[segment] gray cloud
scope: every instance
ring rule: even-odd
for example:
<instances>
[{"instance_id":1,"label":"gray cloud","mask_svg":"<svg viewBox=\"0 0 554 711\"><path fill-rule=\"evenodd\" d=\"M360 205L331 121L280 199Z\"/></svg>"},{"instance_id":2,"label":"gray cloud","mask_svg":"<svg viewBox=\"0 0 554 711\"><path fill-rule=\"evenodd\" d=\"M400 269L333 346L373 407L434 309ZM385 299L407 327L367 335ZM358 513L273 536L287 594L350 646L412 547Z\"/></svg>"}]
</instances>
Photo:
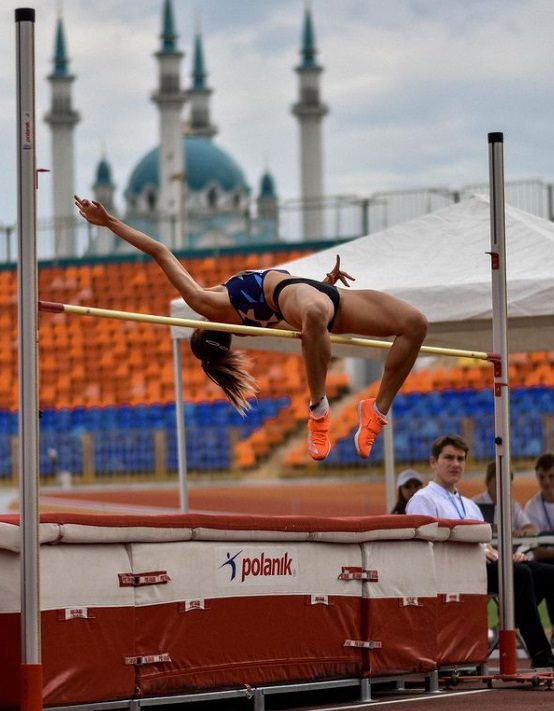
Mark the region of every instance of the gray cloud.
<instances>
[{"instance_id":1,"label":"gray cloud","mask_svg":"<svg viewBox=\"0 0 554 711\"><path fill-rule=\"evenodd\" d=\"M494 129L505 133L507 177L553 177L551 115L554 108L554 90L551 80L554 4L548 0L452 0L445 4L430 0L314 0L313 7L320 61L324 66L321 92L331 111L324 125L327 192L366 195L372 191L438 184L456 187L464 183L487 180L486 133ZM174 0L181 47L186 52L183 75L188 85L195 6L200 6L209 82L214 90L211 113L220 130L216 140L237 158L254 190L267 163L274 174L281 197L292 197L298 194L297 126L289 111L298 90L293 66L297 65L303 7L301 0L205 0L200 4L187 0ZM103 143L121 195L133 166L157 141L157 113L149 98L157 83L154 54L159 44L161 0L97 0L65 0L64 17L71 69L76 75L73 104L83 117L76 130L77 189L88 195ZM13 9L22 3L9 1L0 7L0 92L0 141L5 168L0 176L0 222L12 222L15 216L15 86ZM45 79L51 68L57 7L55 0L36 0L38 165L48 167L50 160L49 132L41 120L49 105L49 88ZM50 178L44 177L39 192L39 214L50 215Z\"/></svg>"}]
</instances>

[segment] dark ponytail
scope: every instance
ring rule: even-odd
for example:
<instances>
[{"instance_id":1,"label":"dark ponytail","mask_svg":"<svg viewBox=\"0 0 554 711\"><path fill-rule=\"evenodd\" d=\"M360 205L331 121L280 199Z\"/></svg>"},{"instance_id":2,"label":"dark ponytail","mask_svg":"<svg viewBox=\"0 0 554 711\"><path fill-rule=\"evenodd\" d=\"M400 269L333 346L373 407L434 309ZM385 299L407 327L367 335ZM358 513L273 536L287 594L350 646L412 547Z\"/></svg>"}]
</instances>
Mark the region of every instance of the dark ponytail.
<instances>
[{"instance_id":1,"label":"dark ponytail","mask_svg":"<svg viewBox=\"0 0 554 711\"><path fill-rule=\"evenodd\" d=\"M201 366L207 376L221 388L228 399L241 415L245 416L246 412L252 407L248 399L256 396L258 389L254 379L247 369L252 362L244 353L231 350L231 334L226 332L212 331L204 329L196 329L191 336L190 343L192 352L201 362Z\"/></svg>"},{"instance_id":2,"label":"dark ponytail","mask_svg":"<svg viewBox=\"0 0 554 711\"><path fill-rule=\"evenodd\" d=\"M394 507L391 511L391 514L406 514L406 508L408 502L400 490L400 487L398 487L398 494L396 503Z\"/></svg>"}]
</instances>

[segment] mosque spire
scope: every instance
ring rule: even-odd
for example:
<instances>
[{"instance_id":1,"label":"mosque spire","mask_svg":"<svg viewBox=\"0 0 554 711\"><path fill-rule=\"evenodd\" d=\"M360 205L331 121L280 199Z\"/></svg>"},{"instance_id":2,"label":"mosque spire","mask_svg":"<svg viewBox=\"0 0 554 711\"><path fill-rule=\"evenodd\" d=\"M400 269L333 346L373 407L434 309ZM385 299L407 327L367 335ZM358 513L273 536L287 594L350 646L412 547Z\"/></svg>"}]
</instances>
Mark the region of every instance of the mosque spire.
<instances>
[{"instance_id":1,"label":"mosque spire","mask_svg":"<svg viewBox=\"0 0 554 711\"><path fill-rule=\"evenodd\" d=\"M206 85L205 81L206 77L203 52L202 39L199 28L195 31L194 46L193 68L192 77L193 80L192 89L205 89Z\"/></svg>"},{"instance_id":2,"label":"mosque spire","mask_svg":"<svg viewBox=\"0 0 554 711\"><path fill-rule=\"evenodd\" d=\"M61 16L59 16L57 23L55 41L55 50L53 62L54 64L54 68L53 75L60 77L68 77L68 61L66 51L65 37L63 23Z\"/></svg>"},{"instance_id":3,"label":"mosque spire","mask_svg":"<svg viewBox=\"0 0 554 711\"><path fill-rule=\"evenodd\" d=\"M210 108L209 104L212 91L208 86L206 80L207 75L205 64L202 37L200 23L197 17L195 31L193 65L191 77L192 82L191 87L187 92L190 104L189 124L187 128L189 135L204 136L210 138L216 134L217 128L210 121Z\"/></svg>"},{"instance_id":4,"label":"mosque spire","mask_svg":"<svg viewBox=\"0 0 554 711\"><path fill-rule=\"evenodd\" d=\"M302 62L301 66L304 68L313 68L317 67L316 58L317 50L315 44L315 34L313 25L310 5L307 3L305 8L302 38L302 46L301 50Z\"/></svg>"},{"instance_id":5,"label":"mosque spire","mask_svg":"<svg viewBox=\"0 0 554 711\"><path fill-rule=\"evenodd\" d=\"M115 186L112 177L112 172L111 167L107 159L105 145L103 144L101 150L101 158L96 169L95 181L92 186L94 199L102 203L107 210L113 214L117 214L114 202ZM104 227L98 227L95 231L95 236L89 250L89 254L100 255L113 253L116 247L122 244L121 240L116 240L110 230Z\"/></svg>"},{"instance_id":6,"label":"mosque spire","mask_svg":"<svg viewBox=\"0 0 554 711\"><path fill-rule=\"evenodd\" d=\"M162 33L159 38L162 40L161 53L173 53L177 51L177 40L178 36L175 29L175 24L172 4L171 0L164 0L163 14Z\"/></svg>"}]
</instances>

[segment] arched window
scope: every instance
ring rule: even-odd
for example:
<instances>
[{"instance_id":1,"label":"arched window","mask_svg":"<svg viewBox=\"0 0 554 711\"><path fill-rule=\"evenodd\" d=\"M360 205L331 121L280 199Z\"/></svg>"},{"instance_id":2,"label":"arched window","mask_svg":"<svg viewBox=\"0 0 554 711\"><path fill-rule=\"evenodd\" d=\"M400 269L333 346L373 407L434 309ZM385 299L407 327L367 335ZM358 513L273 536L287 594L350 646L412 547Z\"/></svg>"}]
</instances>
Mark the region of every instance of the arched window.
<instances>
[{"instance_id":1,"label":"arched window","mask_svg":"<svg viewBox=\"0 0 554 711\"><path fill-rule=\"evenodd\" d=\"M211 186L207 192L207 204L210 209L216 209L218 204L218 191L215 186Z\"/></svg>"},{"instance_id":2,"label":"arched window","mask_svg":"<svg viewBox=\"0 0 554 711\"><path fill-rule=\"evenodd\" d=\"M157 197L155 191L151 189L146 194L146 200L149 211L153 211L156 209Z\"/></svg>"}]
</instances>

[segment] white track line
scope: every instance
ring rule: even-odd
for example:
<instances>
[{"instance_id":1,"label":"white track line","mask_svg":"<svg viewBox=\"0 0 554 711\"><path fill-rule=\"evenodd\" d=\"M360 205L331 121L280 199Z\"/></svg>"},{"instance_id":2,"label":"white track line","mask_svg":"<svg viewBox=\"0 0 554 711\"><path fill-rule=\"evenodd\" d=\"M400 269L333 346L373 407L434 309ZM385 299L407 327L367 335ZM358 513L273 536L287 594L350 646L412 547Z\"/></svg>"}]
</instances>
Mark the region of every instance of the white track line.
<instances>
[{"instance_id":1,"label":"white track line","mask_svg":"<svg viewBox=\"0 0 554 711\"><path fill-rule=\"evenodd\" d=\"M429 702L436 700L444 700L461 696L484 693L492 690L487 688L469 691L442 693L426 693L420 696L394 700L359 702L352 705L328 706L317 706L318 711L360 711L360 709L396 704L422 702L424 701ZM310 709L305 710L310 711Z\"/></svg>"}]
</instances>

